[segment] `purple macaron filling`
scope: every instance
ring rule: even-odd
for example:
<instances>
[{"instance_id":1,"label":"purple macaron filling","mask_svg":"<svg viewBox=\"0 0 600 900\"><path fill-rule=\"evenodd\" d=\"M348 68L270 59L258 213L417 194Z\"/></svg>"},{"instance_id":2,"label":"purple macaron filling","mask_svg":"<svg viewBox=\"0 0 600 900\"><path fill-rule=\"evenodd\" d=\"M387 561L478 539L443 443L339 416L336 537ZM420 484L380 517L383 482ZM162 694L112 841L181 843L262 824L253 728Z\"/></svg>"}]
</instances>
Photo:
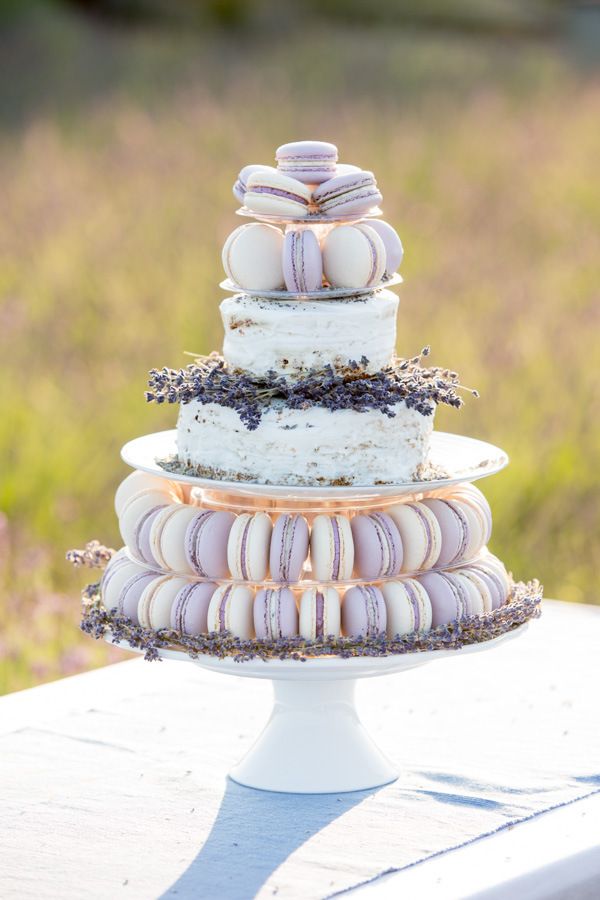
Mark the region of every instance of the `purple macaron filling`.
<instances>
[{"instance_id":1,"label":"purple macaron filling","mask_svg":"<svg viewBox=\"0 0 600 900\"><path fill-rule=\"evenodd\" d=\"M400 569L402 558L399 552L399 538L394 532L395 527L392 521L387 515L380 513L374 513L369 516L377 524L376 533L381 551L381 556L382 562L385 558L385 554L386 547L388 552L388 566L381 572L382 576L391 576L397 574Z\"/></svg>"},{"instance_id":2,"label":"purple macaron filling","mask_svg":"<svg viewBox=\"0 0 600 900\"><path fill-rule=\"evenodd\" d=\"M414 630L418 632L421 626L420 604L414 588L407 580L403 584L409 599L413 612Z\"/></svg>"},{"instance_id":3,"label":"purple macaron filling","mask_svg":"<svg viewBox=\"0 0 600 900\"><path fill-rule=\"evenodd\" d=\"M332 580L336 580L339 578L341 563L341 545L339 524L337 518L333 517L331 520L333 543L334 551L332 565Z\"/></svg>"},{"instance_id":4,"label":"purple macaron filling","mask_svg":"<svg viewBox=\"0 0 600 900\"><path fill-rule=\"evenodd\" d=\"M240 566L243 580L248 580L247 559L247 547L249 532L253 519L249 518L245 524L242 535L240 553Z\"/></svg>"},{"instance_id":5,"label":"purple macaron filling","mask_svg":"<svg viewBox=\"0 0 600 900\"><path fill-rule=\"evenodd\" d=\"M432 548L432 531L430 523L426 516L416 504L411 507L416 513L422 523L426 537L426 547L425 560L428 560L430 556Z\"/></svg>"},{"instance_id":6,"label":"purple macaron filling","mask_svg":"<svg viewBox=\"0 0 600 900\"><path fill-rule=\"evenodd\" d=\"M324 610L325 602L323 593L317 590L315 598L316 609L315 612L315 638L321 638L324 636Z\"/></svg>"},{"instance_id":7,"label":"purple macaron filling","mask_svg":"<svg viewBox=\"0 0 600 900\"><path fill-rule=\"evenodd\" d=\"M205 510L199 513L192 521L188 527L187 532L186 554L188 561L196 573L203 577L207 577L207 573L200 562L199 553L202 535L203 531L214 512Z\"/></svg>"},{"instance_id":8,"label":"purple macaron filling","mask_svg":"<svg viewBox=\"0 0 600 900\"><path fill-rule=\"evenodd\" d=\"M300 203L305 206L309 206L309 201L300 195L280 189L266 186L256 186L251 188L251 193L265 194L280 197L291 201Z\"/></svg>"},{"instance_id":9,"label":"purple macaron filling","mask_svg":"<svg viewBox=\"0 0 600 900\"><path fill-rule=\"evenodd\" d=\"M219 607L218 615L219 623L219 631L226 631L226 609L229 598L232 590L232 586L228 586L223 595L220 602Z\"/></svg>"}]
</instances>

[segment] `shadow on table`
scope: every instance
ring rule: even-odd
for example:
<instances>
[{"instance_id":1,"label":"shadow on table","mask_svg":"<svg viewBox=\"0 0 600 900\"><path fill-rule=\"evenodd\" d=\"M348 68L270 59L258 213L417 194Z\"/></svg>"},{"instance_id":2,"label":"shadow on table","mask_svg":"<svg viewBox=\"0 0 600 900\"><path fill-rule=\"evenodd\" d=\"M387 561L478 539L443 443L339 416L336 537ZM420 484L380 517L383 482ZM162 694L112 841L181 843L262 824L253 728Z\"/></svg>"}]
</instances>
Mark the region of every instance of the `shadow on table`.
<instances>
[{"instance_id":1,"label":"shadow on table","mask_svg":"<svg viewBox=\"0 0 600 900\"><path fill-rule=\"evenodd\" d=\"M160 898L179 898L219 897L225 900L253 897L276 869L298 848L330 823L377 792L379 789L340 794L322 795L299 795L265 792L244 787L228 778L220 808L206 841L191 864Z\"/></svg>"}]
</instances>

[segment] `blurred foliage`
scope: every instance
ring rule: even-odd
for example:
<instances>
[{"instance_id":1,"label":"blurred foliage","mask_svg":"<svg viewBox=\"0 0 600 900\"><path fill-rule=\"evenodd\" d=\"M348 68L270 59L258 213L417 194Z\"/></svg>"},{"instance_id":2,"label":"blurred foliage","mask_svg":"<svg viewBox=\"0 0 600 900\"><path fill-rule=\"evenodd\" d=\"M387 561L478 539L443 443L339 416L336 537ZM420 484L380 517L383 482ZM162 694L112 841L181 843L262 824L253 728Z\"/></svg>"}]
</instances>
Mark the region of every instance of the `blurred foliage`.
<instances>
[{"instance_id":1,"label":"blurred foliage","mask_svg":"<svg viewBox=\"0 0 600 900\"><path fill-rule=\"evenodd\" d=\"M599 481L597 473L600 432L598 412L600 188L597 176L600 87L592 75L578 70L558 41L475 40L454 34L309 25L279 42L138 28L132 31L104 27L89 19L41 8L0 37L5 76L0 82L0 178L3 214L0 220L0 332L2 343L0 443L0 690L9 690L86 668L119 655L78 633L78 590L86 578L64 564L64 550L95 536L114 546L120 541L112 504L115 487L126 474L118 449L129 437L174 425L175 409L146 407L143 398L146 371L153 366L183 364L182 350L206 352L222 343L219 315L220 248L235 222L231 183L245 162L271 161L277 144L300 136L336 141L344 160L374 169L384 193L386 218L397 226L406 248L398 334L398 352L411 354L430 342L433 361L455 367L483 395L460 412L440 411L437 426L490 440L508 449L513 463L504 473L482 484L496 515L492 547L519 577L539 576L549 596L597 603Z\"/></svg>"}]
</instances>

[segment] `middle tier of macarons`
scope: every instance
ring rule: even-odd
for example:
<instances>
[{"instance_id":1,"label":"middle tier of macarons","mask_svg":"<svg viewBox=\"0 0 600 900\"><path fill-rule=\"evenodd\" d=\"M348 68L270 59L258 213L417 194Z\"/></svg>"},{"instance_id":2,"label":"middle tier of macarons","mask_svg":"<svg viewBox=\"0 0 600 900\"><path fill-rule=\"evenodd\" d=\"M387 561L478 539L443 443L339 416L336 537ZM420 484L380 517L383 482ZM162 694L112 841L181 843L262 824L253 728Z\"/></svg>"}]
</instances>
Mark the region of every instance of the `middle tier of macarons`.
<instances>
[{"instance_id":1,"label":"middle tier of macarons","mask_svg":"<svg viewBox=\"0 0 600 900\"><path fill-rule=\"evenodd\" d=\"M116 504L122 536L132 556L150 567L185 575L211 579L234 579L255 584L264 582L295 583L305 579L320 582L350 581L354 579L372 581L462 564L475 558L490 539L492 526L491 513L483 494L473 485L461 485L451 491L417 501L394 503L384 508L347 514L323 513L308 518L299 513L236 512L232 510L202 508L182 501L171 482L134 472L117 491Z\"/></svg>"}]
</instances>

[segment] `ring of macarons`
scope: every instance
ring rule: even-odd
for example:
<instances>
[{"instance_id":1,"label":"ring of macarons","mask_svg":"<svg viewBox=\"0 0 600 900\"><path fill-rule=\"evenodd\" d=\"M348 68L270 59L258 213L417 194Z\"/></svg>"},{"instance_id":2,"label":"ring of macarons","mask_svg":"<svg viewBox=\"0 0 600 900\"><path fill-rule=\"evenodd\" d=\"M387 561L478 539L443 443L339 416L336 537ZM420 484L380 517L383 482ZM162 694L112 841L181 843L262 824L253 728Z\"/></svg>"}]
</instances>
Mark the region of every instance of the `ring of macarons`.
<instances>
[{"instance_id":1,"label":"ring of macarons","mask_svg":"<svg viewBox=\"0 0 600 900\"><path fill-rule=\"evenodd\" d=\"M301 513L236 512L229 509L205 509L190 502L189 487L136 470L118 488L114 499L121 533L129 555L148 569L199 581L246 582L276 588L280 585L295 585L382 582L441 569L450 569L481 559L492 533L492 515L484 495L474 485L464 484L418 501L394 502L383 510L359 510L351 514L323 513L314 516L310 524Z\"/></svg>"},{"instance_id":2,"label":"ring of macarons","mask_svg":"<svg viewBox=\"0 0 600 900\"><path fill-rule=\"evenodd\" d=\"M334 226L326 230L307 227L289 227L285 233L279 228L269 224L255 222L239 226L227 238L222 251L223 267L231 283L238 289L256 291L285 291L295 294L313 293L333 288L349 290L371 291L383 285L393 277L403 259L403 248L400 238L392 226L382 220L369 220Z\"/></svg>"},{"instance_id":3,"label":"ring of macarons","mask_svg":"<svg viewBox=\"0 0 600 900\"><path fill-rule=\"evenodd\" d=\"M179 575L153 571L132 560L124 548L109 561L100 585L102 606L110 613L127 617L136 625L155 631L171 629L186 635L195 635L228 632L241 639L278 639L300 635L310 641L332 636L373 637L384 634L390 639L413 633L424 633L437 626L492 612L509 602L511 584L503 564L490 553L475 563L450 570L425 573L416 577L398 578L381 584L367 583L353 586L342 592L332 586L319 585L294 590L288 585L256 589L251 585L192 580Z\"/></svg>"}]
</instances>

